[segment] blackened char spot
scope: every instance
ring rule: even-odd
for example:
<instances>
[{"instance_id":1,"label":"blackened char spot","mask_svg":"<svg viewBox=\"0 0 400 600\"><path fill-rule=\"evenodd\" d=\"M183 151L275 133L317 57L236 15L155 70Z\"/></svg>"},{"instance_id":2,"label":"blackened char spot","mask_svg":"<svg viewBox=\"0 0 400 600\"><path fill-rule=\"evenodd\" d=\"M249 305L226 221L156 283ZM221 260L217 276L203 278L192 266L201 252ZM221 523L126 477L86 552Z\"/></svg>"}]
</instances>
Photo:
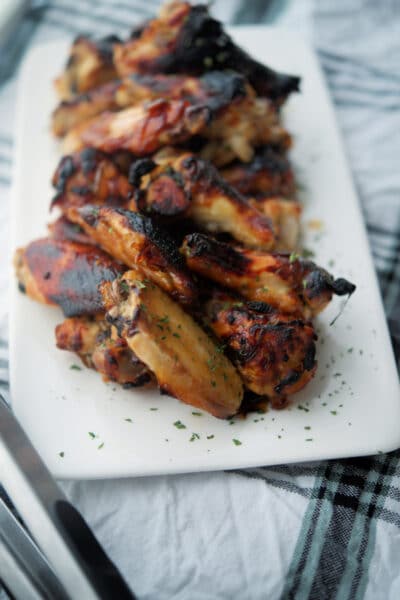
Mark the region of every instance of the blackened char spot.
<instances>
[{"instance_id":1,"label":"blackened char spot","mask_svg":"<svg viewBox=\"0 0 400 600\"><path fill-rule=\"evenodd\" d=\"M152 243L156 245L161 254L173 265L179 268L184 268L185 266L184 259L180 253L177 245L173 238L165 231L156 226L150 218L124 209L116 208L115 212L125 217L128 226L134 231L142 234L149 239Z\"/></svg>"},{"instance_id":2,"label":"blackened char spot","mask_svg":"<svg viewBox=\"0 0 400 600\"><path fill-rule=\"evenodd\" d=\"M310 343L306 350L305 356L303 362L303 366L305 370L310 371L314 368L315 364L315 358L316 350L314 342Z\"/></svg>"},{"instance_id":3,"label":"blackened char spot","mask_svg":"<svg viewBox=\"0 0 400 600\"><path fill-rule=\"evenodd\" d=\"M332 290L332 286L333 280L332 276L324 270L319 268L314 264L314 269L307 275L306 280L306 286L307 296L311 299L319 296L325 292Z\"/></svg>"},{"instance_id":4,"label":"blackened char spot","mask_svg":"<svg viewBox=\"0 0 400 600\"><path fill-rule=\"evenodd\" d=\"M266 314L270 313L274 311L273 307L264 302L256 301L251 301L246 303L246 305L250 310L261 313Z\"/></svg>"},{"instance_id":5,"label":"blackened char spot","mask_svg":"<svg viewBox=\"0 0 400 600\"><path fill-rule=\"evenodd\" d=\"M332 289L335 294L340 296L349 294L350 295L355 291L356 287L356 286L347 280L343 278L339 278L335 280L334 280L331 286Z\"/></svg>"},{"instance_id":6,"label":"blackened char spot","mask_svg":"<svg viewBox=\"0 0 400 600\"><path fill-rule=\"evenodd\" d=\"M62 159L58 168L58 176L57 181L55 185L56 190L60 193L64 193L65 191L68 180L77 170L72 157L70 156L66 156L62 158Z\"/></svg>"},{"instance_id":7,"label":"blackened char spot","mask_svg":"<svg viewBox=\"0 0 400 600\"><path fill-rule=\"evenodd\" d=\"M218 241L204 234L198 233L186 235L185 240L189 253L189 257L203 257L211 263L239 274L244 273L248 265L249 261L245 256L239 253L233 248L227 244Z\"/></svg>"},{"instance_id":8,"label":"blackened char spot","mask_svg":"<svg viewBox=\"0 0 400 600\"><path fill-rule=\"evenodd\" d=\"M121 39L115 35L109 35L102 38L98 39L95 43L97 49L101 57L105 62L111 66L113 63L113 46L118 43L121 43Z\"/></svg>"},{"instance_id":9,"label":"blackened char spot","mask_svg":"<svg viewBox=\"0 0 400 600\"><path fill-rule=\"evenodd\" d=\"M274 389L275 392L280 395L284 390L284 388L290 386L294 384L300 379L301 375L301 373L296 371L290 371L287 376L282 379L281 381Z\"/></svg>"},{"instance_id":10,"label":"blackened char spot","mask_svg":"<svg viewBox=\"0 0 400 600\"><path fill-rule=\"evenodd\" d=\"M156 167L156 163L152 159L148 158L144 158L139 160L138 160L132 164L129 170L129 175L128 177L129 183L135 187L139 187L142 177L152 171Z\"/></svg>"}]
</instances>

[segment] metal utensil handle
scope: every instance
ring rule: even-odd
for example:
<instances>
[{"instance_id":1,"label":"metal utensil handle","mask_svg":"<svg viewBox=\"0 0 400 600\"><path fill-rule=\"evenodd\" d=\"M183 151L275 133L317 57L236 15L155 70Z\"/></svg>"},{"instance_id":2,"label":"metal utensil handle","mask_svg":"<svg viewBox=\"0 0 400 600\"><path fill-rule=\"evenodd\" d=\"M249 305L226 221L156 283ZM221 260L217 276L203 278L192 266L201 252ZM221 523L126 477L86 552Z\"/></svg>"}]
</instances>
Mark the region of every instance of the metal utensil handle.
<instances>
[{"instance_id":1,"label":"metal utensil handle","mask_svg":"<svg viewBox=\"0 0 400 600\"><path fill-rule=\"evenodd\" d=\"M69 503L16 419L0 395L0 480L35 539L53 567L55 572L71 598L84 598L88 600L109 599L132 600L134 597L115 565L110 561L79 512Z\"/></svg>"}]
</instances>

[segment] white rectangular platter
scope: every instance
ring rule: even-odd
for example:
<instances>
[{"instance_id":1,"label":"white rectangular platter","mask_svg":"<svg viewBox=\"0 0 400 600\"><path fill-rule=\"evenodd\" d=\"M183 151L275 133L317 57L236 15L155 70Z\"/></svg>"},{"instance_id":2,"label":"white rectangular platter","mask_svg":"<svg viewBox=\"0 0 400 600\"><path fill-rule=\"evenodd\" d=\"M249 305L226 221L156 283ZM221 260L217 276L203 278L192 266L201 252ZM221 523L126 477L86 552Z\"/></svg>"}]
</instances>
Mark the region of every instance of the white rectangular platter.
<instances>
[{"instance_id":1,"label":"white rectangular platter","mask_svg":"<svg viewBox=\"0 0 400 600\"><path fill-rule=\"evenodd\" d=\"M319 367L315 380L298 395L292 409L250 415L244 420L222 421L205 414L198 416L195 409L155 392L123 390L116 385L104 383L95 371L70 369L79 359L55 348L54 328L63 318L60 310L36 304L13 287L11 298L11 392L15 412L52 472L59 478L98 478L217 470L362 455L393 450L400 446L400 399L397 375L383 310L359 205L356 197L329 97L315 57L306 44L291 33L267 27L238 27L231 30L235 39L258 59L278 69L302 76L301 94L293 95L284 110L285 121L294 138L293 158L304 204L305 245L315 251L315 260L338 276L344 276L357 284L357 290L334 325L329 325L343 301L336 299L317 322L320 340L318 351ZM54 43L35 48L27 57L21 73L18 102L15 184L12 209L13 244L17 247L45 234L51 195L50 178L59 157L59 150L49 133L50 114L56 102L52 89L52 80L62 67L67 51L66 43ZM186 427L179 430L173 425L179 419Z\"/></svg>"}]
</instances>

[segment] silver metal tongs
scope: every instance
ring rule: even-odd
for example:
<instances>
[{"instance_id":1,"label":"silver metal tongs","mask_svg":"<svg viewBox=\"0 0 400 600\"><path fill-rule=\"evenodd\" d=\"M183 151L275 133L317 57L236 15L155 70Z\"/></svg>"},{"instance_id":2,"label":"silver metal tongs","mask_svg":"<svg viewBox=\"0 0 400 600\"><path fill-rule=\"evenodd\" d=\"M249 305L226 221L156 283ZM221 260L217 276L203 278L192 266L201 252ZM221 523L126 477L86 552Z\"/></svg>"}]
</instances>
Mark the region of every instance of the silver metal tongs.
<instances>
[{"instance_id":1,"label":"silver metal tongs","mask_svg":"<svg viewBox=\"0 0 400 600\"><path fill-rule=\"evenodd\" d=\"M25 528L13 514L12 510L0 498L0 578L15 597L25 600L47 598L52 600L77 599L93 600L104 599L133 600L134 596L113 563L109 559L79 512L72 506L55 481L3 398L0 395L0 481L34 540L30 536Z\"/></svg>"}]
</instances>

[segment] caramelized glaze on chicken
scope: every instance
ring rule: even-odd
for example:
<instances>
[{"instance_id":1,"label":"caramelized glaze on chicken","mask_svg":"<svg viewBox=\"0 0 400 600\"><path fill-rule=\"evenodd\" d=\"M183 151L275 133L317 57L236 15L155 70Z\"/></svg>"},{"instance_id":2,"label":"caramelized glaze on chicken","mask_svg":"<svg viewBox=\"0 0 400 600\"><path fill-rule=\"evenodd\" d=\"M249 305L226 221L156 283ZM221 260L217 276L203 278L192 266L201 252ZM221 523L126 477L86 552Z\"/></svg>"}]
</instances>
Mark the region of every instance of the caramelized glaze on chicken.
<instances>
[{"instance_id":1,"label":"caramelized glaze on chicken","mask_svg":"<svg viewBox=\"0 0 400 600\"><path fill-rule=\"evenodd\" d=\"M355 289L354 285L343 279L334 279L328 272L309 261L303 260L296 256L285 254L269 254L259 251L235 247L215 240L203 234L186 235L182 250L190 269L212 280L238 292L246 299L266 303L285 313L303 316L308 319L317 314L328 304L334 293L339 295L352 294Z\"/></svg>"},{"instance_id":2,"label":"caramelized glaze on chicken","mask_svg":"<svg viewBox=\"0 0 400 600\"><path fill-rule=\"evenodd\" d=\"M43 238L32 242L25 247L17 250L14 259L15 268L20 290L38 302L53 305L59 305L66 316L70 316L97 313L103 311L102 297L98 286L105 281L111 281L124 272L125 268L100 249L93 246L48 238Z\"/></svg>"},{"instance_id":3,"label":"caramelized glaze on chicken","mask_svg":"<svg viewBox=\"0 0 400 600\"><path fill-rule=\"evenodd\" d=\"M316 335L311 324L283 313L262 302L242 302L222 292L215 292L211 300L207 303L206 310L210 325L215 334L226 346L227 351L237 368L246 387L260 396L267 396L275 406L280 407L285 401L285 397L300 390L313 378L316 369L315 352L315 343Z\"/></svg>"},{"instance_id":4,"label":"caramelized glaze on chicken","mask_svg":"<svg viewBox=\"0 0 400 600\"><path fill-rule=\"evenodd\" d=\"M159 99L148 104L144 103L122 110L116 113L106 112L72 129L64 139L63 148L66 153L74 152L88 146L110 153L123 149L128 150L138 156L150 154L167 145L186 141L204 128L210 118L210 110L204 106L192 106L185 100L167 100Z\"/></svg>"},{"instance_id":5,"label":"caramelized glaze on chicken","mask_svg":"<svg viewBox=\"0 0 400 600\"><path fill-rule=\"evenodd\" d=\"M154 282L173 297L184 304L189 304L193 302L196 296L196 287L187 269L175 243L165 232L156 227L150 219L142 215L125 210L108 207L100 208L88 205L79 209L71 206L67 211L67 217L73 222L78 224L105 250L112 256L131 268L138 268L149 280Z\"/></svg>"}]
</instances>

